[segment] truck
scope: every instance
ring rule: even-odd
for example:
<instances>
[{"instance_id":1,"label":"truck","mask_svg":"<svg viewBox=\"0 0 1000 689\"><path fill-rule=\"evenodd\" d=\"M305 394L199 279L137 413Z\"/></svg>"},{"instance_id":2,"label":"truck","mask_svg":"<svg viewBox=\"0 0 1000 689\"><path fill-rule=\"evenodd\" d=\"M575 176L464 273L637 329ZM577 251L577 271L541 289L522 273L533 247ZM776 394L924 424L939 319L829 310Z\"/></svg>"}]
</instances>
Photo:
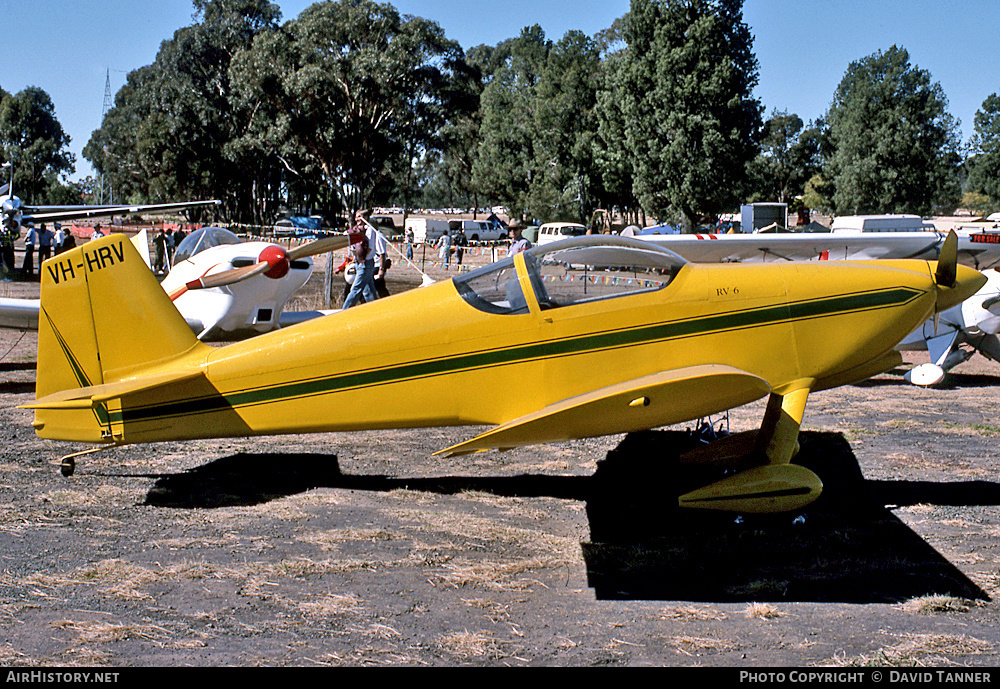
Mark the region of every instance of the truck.
<instances>
[{"instance_id":1,"label":"truck","mask_svg":"<svg viewBox=\"0 0 1000 689\"><path fill-rule=\"evenodd\" d=\"M449 221L450 230L454 233L461 229L463 230L467 240L472 241L495 241L507 235L504 227L484 221L464 219L465 220L453 220Z\"/></svg>"}]
</instances>

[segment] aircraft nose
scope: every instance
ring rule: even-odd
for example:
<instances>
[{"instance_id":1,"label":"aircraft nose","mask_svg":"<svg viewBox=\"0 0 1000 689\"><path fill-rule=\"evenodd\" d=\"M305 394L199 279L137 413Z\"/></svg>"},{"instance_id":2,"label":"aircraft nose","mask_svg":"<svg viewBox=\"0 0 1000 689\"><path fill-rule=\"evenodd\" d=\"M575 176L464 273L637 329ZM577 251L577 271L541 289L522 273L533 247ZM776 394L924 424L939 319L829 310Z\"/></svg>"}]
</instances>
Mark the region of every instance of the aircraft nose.
<instances>
[{"instance_id":1,"label":"aircraft nose","mask_svg":"<svg viewBox=\"0 0 1000 689\"><path fill-rule=\"evenodd\" d=\"M973 295L986 284L987 278L977 270L958 264L955 268L955 279L953 284L949 286L936 283L937 295L936 311L941 312L959 304Z\"/></svg>"}]
</instances>

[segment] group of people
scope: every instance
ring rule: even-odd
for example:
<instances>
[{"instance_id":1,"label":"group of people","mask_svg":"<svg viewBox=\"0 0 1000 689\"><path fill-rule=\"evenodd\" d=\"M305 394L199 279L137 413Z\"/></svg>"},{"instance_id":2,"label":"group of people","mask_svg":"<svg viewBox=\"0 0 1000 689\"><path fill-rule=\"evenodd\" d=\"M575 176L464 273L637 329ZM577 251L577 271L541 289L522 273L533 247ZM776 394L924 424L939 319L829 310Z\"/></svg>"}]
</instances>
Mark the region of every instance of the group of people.
<instances>
[{"instance_id":1,"label":"group of people","mask_svg":"<svg viewBox=\"0 0 1000 689\"><path fill-rule=\"evenodd\" d=\"M31 279L35 272L35 255L37 251L39 270L42 263L54 254L59 254L76 246L75 238L71 232L63 229L60 222L53 223L54 231L49 229L45 223L41 223L37 229L32 222L28 224L25 239L25 251L21 269L22 275L27 279ZM20 236L16 229L5 233L2 239L2 256L4 270L8 280L14 273L14 241Z\"/></svg>"},{"instance_id":2,"label":"group of people","mask_svg":"<svg viewBox=\"0 0 1000 689\"><path fill-rule=\"evenodd\" d=\"M444 232L438 239L435 245L438 249L438 257L446 267L450 264L451 255L453 245L457 265L462 265L465 248L468 244L463 228L458 228L453 236L450 231ZM525 227L519 223L515 222L506 228L512 241L507 252L508 257L532 247L532 243L521 235ZM407 230L407 257L412 258L411 244L412 240L412 230Z\"/></svg>"},{"instance_id":3,"label":"group of people","mask_svg":"<svg viewBox=\"0 0 1000 689\"><path fill-rule=\"evenodd\" d=\"M163 227L154 235L153 242L154 253L153 266L154 272L161 273L169 270L173 260L173 256L176 249L187 235L179 228L179 227L171 232L167 232Z\"/></svg>"}]
</instances>

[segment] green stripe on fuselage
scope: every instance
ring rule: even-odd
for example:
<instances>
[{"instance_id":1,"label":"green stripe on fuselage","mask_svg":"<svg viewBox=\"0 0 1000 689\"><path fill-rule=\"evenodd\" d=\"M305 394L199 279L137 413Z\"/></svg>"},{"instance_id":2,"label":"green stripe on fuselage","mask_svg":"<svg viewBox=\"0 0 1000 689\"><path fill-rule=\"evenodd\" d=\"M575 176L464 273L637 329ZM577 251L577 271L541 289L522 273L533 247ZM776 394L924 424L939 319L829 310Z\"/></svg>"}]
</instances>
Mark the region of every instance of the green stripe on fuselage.
<instances>
[{"instance_id":1,"label":"green stripe on fuselage","mask_svg":"<svg viewBox=\"0 0 1000 689\"><path fill-rule=\"evenodd\" d=\"M660 341L808 319L903 305L925 293L911 288L895 288L740 311L516 346L502 349L473 352L455 356L281 384L145 407L130 407L112 416L113 421L131 422L209 412L410 380L529 361L653 343Z\"/></svg>"}]
</instances>

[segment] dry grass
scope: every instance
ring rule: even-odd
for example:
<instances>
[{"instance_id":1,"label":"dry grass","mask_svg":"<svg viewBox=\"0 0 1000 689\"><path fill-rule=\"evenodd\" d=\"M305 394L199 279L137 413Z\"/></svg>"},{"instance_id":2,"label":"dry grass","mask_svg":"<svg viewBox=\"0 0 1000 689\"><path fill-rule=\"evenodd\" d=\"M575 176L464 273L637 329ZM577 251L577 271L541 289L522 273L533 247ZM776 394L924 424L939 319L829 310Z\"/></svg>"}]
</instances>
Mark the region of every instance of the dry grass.
<instances>
[{"instance_id":1,"label":"dry grass","mask_svg":"<svg viewBox=\"0 0 1000 689\"><path fill-rule=\"evenodd\" d=\"M744 616L750 619L756 619L769 620L776 619L784 615L776 606L766 603L760 603L754 602L749 605L744 612Z\"/></svg>"},{"instance_id":2,"label":"dry grass","mask_svg":"<svg viewBox=\"0 0 1000 689\"><path fill-rule=\"evenodd\" d=\"M978 435L986 437L995 437L1000 436L1000 426L993 424L980 423L974 424L957 424L945 422L940 426L943 433L956 433L964 435Z\"/></svg>"},{"instance_id":3,"label":"dry grass","mask_svg":"<svg viewBox=\"0 0 1000 689\"><path fill-rule=\"evenodd\" d=\"M442 565L443 572L435 573L433 580L453 588L474 587L483 588L493 591L529 591L533 585L544 585L536 579L520 576L537 570L564 567L567 563L559 558L537 557L509 562L453 562Z\"/></svg>"},{"instance_id":4,"label":"dry grass","mask_svg":"<svg viewBox=\"0 0 1000 689\"><path fill-rule=\"evenodd\" d=\"M325 617L345 615L354 615L364 613L365 609L360 598L353 594L334 594L330 593L319 597L313 600L300 602L296 604L297 609L309 617Z\"/></svg>"},{"instance_id":5,"label":"dry grass","mask_svg":"<svg viewBox=\"0 0 1000 689\"><path fill-rule=\"evenodd\" d=\"M463 660L480 659L497 660L510 655L506 652L509 643L498 639L493 635L487 632L471 632L465 631L441 634L435 640L438 647L443 651L450 655Z\"/></svg>"},{"instance_id":6,"label":"dry grass","mask_svg":"<svg viewBox=\"0 0 1000 689\"><path fill-rule=\"evenodd\" d=\"M661 612L660 618L685 621L699 621L724 620L728 618L723 612L709 608L700 608L692 606L677 606L668 608Z\"/></svg>"},{"instance_id":7,"label":"dry grass","mask_svg":"<svg viewBox=\"0 0 1000 689\"><path fill-rule=\"evenodd\" d=\"M104 506L111 504L134 503L138 496L117 486L103 485L93 490L84 491L69 489L58 490L45 493L41 496L42 500L59 507L77 507Z\"/></svg>"},{"instance_id":8,"label":"dry grass","mask_svg":"<svg viewBox=\"0 0 1000 689\"><path fill-rule=\"evenodd\" d=\"M951 596L941 595L933 595L914 598L898 606L906 612L920 614L930 614L948 612L967 612L973 607L980 604L976 602Z\"/></svg>"},{"instance_id":9,"label":"dry grass","mask_svg":"<svg viewBox=\"0 0 1000 689\"><path fill-rule=\"evenodd\" d=\"M75 634L79 641L86 644L96 644L118 642L133 638L149 640L161 640L170 636L170 632L166 629L154 625L144 624L117 624L105 622L91 622L67 620L62 620L51 624L53 628L71 631Z\"/></svg>"},{"instance_id":10,"label":"dry grass","mask_svg":"<svg viewBox=\"0 0 1000 689\"><path fill-rule=\"evenodd\" d=\"M298 537L301 542L312 544L325 551L337 549L338 544L353 542L373 542L398 540L400 536L385 529L332 529L320 531L313 531Z\"/></svg>"},{"instance_id":11,"label":"dry grass","mask_svg":"<svg viewBox=\"0 0 1000 689\"><path fill-rule=\"evenodd\" d=\"M903 666L908 667L941 665L948 657L993 654L993 645L989 642L964 635L938 634L901 634L896 636L902 640L893 646L879 649L870 654L863 654L852 657L838 655L833 658L830 664L843 667Z\"/></svg>"},{"instance_id":12,"label":"dry grass","mask_svg":"<svg viewBox=\"0 0 1000 689\"><path fill-rule=\"evenodd\" d=\"M735 643L727 640L685 635L670 637L667 639L668 643L674 647L677 651L685 655L693 656L702 655L708 653L720 653L734 650L737 646Z\"/></svg>"},{"instance_id":13,"label":"dry grass","mask_svg":"<svg viewBox=\"0 0 1000 689\"><path fill-rule=\"evenodd\" d=\"M500 522L493 518L463 514L428 512L412 509L402 509L394 511L393 517L410 522L408 528L424 533L442 533L455 536L464 541L476 539L489 543L510 543L526 548L534 548L542 552L556 553L568 559L578 560L580 556L579 540L575 538L557 536L553 534L527 527L513 526ZM492 497L506 507L510 509L510 499Z\"/></svg>"}]
</instances>

